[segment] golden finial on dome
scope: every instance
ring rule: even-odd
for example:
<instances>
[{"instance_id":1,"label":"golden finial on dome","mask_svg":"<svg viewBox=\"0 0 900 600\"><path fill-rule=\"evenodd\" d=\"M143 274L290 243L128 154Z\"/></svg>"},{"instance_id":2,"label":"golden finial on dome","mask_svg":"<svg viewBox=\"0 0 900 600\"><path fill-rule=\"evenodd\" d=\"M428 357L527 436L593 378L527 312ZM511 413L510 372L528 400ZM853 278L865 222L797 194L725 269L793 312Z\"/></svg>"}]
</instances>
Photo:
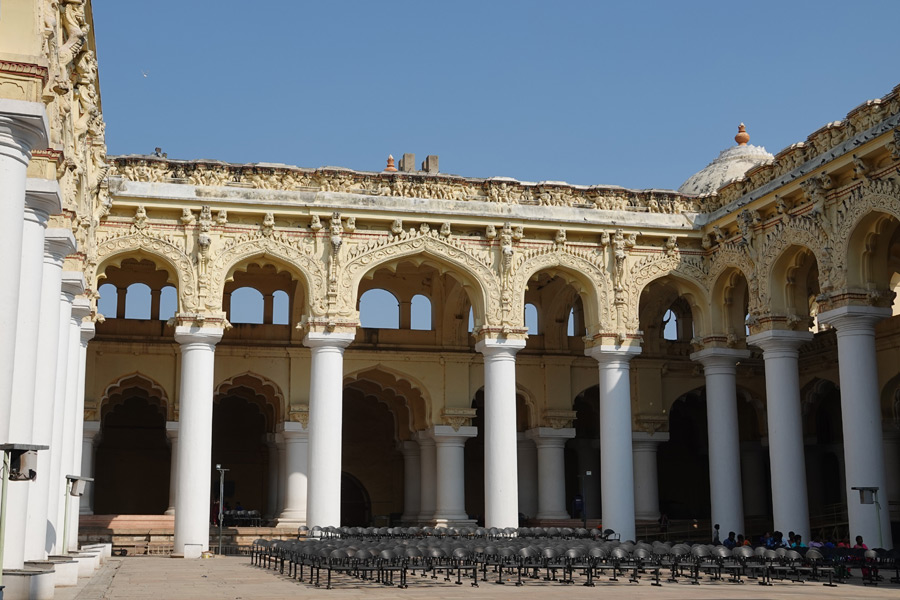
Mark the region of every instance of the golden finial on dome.
<instances>
[{"instance_id":1,"label":"golden finial on dome","mask_svg":"<svg viewBox=\"0 0 900 600\"><path fill-rule=\"evenodd\" d=\"M746 146L750 138L749 134L746 131L745 124L741 123L738 128L738 132L734 138L739 146Z\"/></svg>"},{"instance_id":2,"label":"golden finial on dome","mask_svg":"<svg viewBox=\"0 0 900 600\"><path fill-rule=\"evenodd\" d=\"M395 160L393 156L391 155L390 154L387 160L387 164L384 170L384 171L389 172L395 172L398 170L395 166Z\"/></svg>"}]
</instances>

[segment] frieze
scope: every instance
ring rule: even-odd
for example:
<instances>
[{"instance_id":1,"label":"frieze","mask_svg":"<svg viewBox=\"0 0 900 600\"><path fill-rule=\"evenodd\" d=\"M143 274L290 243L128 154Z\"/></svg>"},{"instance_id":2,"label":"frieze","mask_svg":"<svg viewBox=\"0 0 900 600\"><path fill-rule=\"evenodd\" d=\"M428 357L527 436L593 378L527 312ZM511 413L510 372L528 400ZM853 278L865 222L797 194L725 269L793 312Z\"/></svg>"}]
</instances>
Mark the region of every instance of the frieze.
<instances>
[{"instance_id":1,"label":"frieze","mask_svg":"<svg viewBox=\"0 0 900 600\"><path fill-rule=\"evenodd\" d=\"M456 431L465 426L471 426L477 413L477 409L471 408L459 408L449 407L443 409L441 419L443 424L451 427Z\"/></svg>"}]
</instances>

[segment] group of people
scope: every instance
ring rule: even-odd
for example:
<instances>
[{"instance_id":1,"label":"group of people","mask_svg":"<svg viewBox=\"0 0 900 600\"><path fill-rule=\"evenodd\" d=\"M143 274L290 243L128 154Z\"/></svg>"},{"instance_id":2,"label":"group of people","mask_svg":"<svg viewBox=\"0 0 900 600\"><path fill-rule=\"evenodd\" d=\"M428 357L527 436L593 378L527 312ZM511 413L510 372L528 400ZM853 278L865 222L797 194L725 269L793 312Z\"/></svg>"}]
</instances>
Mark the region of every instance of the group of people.
<instances>
[{"instance_id":1,"label":"group of people","mask_svg":"<svg viewBox=\"0 0 900 600\"><path fill-rule=\"evenodd\" d=\"M801 535L790 531L786 537L778 530L771 532L767 532L759 538L757 546L762 546L769 549L786 548L794 549L807 548L827 549L838 548L868 549L861 536L856 536L855 545L851 546L849 536L845 536L839 541L832 537L826 538L820 535L813 538L808 544L803 540ZM714 527L714 535L713 544L722 545L730 549L741 546L753 546L749 537L730 531L726 539L721 542L719 538L719 527L717 523Z\"/></svg>"}]
</instances>

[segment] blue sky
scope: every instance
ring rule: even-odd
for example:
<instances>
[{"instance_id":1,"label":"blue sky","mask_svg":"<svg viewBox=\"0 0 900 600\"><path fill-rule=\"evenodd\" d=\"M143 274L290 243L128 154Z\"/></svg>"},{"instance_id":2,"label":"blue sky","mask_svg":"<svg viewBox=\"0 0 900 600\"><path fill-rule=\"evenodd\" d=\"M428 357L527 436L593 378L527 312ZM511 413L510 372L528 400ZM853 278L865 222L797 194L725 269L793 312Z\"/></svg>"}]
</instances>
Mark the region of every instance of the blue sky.
<instances>
[{"instance_id":1,"label":"blue sky","mask_svg":"<svg viewBox=\"0 0 900 600\"><path fill-rule=\"evenodd\" d=\"M111 154L150 153L158 145L173 158L212 158L235 162L279 162L308 167L334 165L363 170L382 170L387 154L439 154L441 171L475 177L508 176L523 180L562 180L578 184L613 184L636 188L675 188L732 144L738 122L746 122L752 142L776 153L868 99L882 96L900 81L899 1L616 2L455 1L451 2L285 2L93 0L108 150Z\"/></svg>"}]
</instances>

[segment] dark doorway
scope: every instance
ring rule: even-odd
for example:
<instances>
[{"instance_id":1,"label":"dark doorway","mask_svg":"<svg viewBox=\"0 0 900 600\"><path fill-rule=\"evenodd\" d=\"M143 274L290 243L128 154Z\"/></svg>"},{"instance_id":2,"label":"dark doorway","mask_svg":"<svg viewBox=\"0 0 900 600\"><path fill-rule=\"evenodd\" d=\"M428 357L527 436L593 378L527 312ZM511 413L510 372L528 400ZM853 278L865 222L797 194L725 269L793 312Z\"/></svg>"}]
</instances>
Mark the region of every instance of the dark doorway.
<instances>
[{"instance_id":1,"label":"dark doorway","mask_svg":"<svg viewBox=\"0 0 900 600\"><path fill-rule=\"evenodd\" d=\"M341 484L341 526L369 526L371 522L371 505L367 491L360 481L355 477L342 471Z\"/></svg>"},{"instance_id":2,"label":"dark doorway","mask_svg":"<svg viewBox=\"0 0 900 600\"><path fill-rule=\"evenodd\" d=\"M265 513L267 497L268 465L268 449L264 442L266 430L266 419L257 404L236 396L226 396L215 403L213 415L212 466L219 464L230 470L225 474L226 485L224 502L231 508L236 508L239 503L244 510L258 510ZM218 496L219 482L219 473L213 469L211 476L213 497Z\"/></svg>"}]
</instances>

